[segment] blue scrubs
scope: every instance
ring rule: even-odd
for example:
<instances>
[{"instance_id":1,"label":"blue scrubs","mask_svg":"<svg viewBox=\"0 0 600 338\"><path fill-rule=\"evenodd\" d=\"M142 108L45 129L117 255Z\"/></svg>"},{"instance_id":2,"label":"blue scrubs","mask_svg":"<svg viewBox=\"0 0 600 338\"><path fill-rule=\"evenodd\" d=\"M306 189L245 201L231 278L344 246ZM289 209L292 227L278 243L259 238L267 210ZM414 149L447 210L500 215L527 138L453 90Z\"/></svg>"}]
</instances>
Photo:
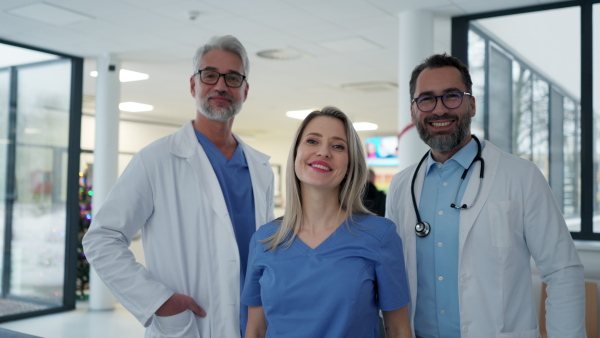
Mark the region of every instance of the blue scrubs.
<instances>
[{"instance_id":1,"label":"blue scrubs","mask_svg":"<svg viewBox=\"0 0 600 338\"><path fill-rule=\"evenodd\" d=\"M254 200L251 179L249 169L242 148L238 146L232 158L228 160L223 154L208 138L195 129L196 137L206 153L216 175L220 185L232 223L240 258L240 286L244 285L248 253L248 247L250 240L256 229ZM240 313L240 322L242 337L247 323L247 307L241 304Z\"/></svg>"},{"instance_id":2,"label":"blue scrubs","mask_svg":"<svg viewBox=\"0 0 600 338\"><path fill-rule=\"evenodd\" d=\"M316 248L312 249L296 237L289 248L281 247L273 251L266 250L260 241L276 232L280 221L273 221L261 227L251 239L247 277L242 296L242 303L249 306L263 306L268 326L267 337L379 337L378 310L389 311L401 308L409 303L410 297L407 284L401 240L392 221L384 218L370 215L354 215L355 224L350 221L340 226Z\"/></svg>"}]
</instances>

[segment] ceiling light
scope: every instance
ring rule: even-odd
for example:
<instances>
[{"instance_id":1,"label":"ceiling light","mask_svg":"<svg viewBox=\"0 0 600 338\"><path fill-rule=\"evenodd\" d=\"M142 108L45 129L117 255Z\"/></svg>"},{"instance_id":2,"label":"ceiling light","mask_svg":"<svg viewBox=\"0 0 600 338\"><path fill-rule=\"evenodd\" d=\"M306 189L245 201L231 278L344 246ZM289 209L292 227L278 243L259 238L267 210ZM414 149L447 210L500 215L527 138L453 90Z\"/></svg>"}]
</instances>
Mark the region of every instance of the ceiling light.
<instances>
[{"instance_id":1,"label":"ceiling light","mask_svg":"<svg viewBox=\"0 0 600 338\"><path fill-rule=\"evenodd\" d=\"M304 58L310 56L307 54L290 47L283 47L285 48L265 50L257 52L256 55L262 58L273 60L292 60Z\"/></svg>"},{"instance_id":2,"label":"ceiling light","mask_svg":"<svg viewBox=\"0 0 600 338\"><path fill-rule=\"evenodd\" d=\"M314 110L297 110L293 111L290 111L286 112L286 116L291 118L303 120L304 118Z\"/></svg>"},{"instance_id":3,"label":"ceiling light","mask_svg":"<svg viewBox=\"0 0 600 338\"><path fill-rule=\"evenodd\" d=\"M144 73L132 71L124 69L121 69L119 74L119 78L120 82L131 82L136 81L147 80L149 77L149 75ZM95 77L99 76L97 71L92 71L91 73L90 71L90 76Z\"/></svg>"},{"instance_id":4,"label":"ceiling light","mask_svg":"<svg viewBox=\"0 0 600 338\"><path fill-rule=\"evenodd\" d=\"M353 125L356 131L365 131L376 130L378 129L378 125L373 123L367 122L354 122Z\"/></svg>"},{"instance_id":5,"label":"ceiling light","mask_svg":"<svg viewBox=\"0 0 600 338\"><path fill-rule=\"evenodd\" d=\"M353 123L353 125L356 131L365 131L376 130L378 129L378 125L373 123L367 122L355 122L357 123ZM300 110L290 111L286 112L286 116L292 118L297 119L304 120L308 114L309 114L316 109L310 109L308 110Z\"/></svg>"},{"instance_id":6,"label":"ceiling light","mask_svg":"<svg viewBox=\"0 0 600 338\"><path fill-rule=\"evenodd\" d=\"M119 104L119 108L121 111L132 112L142 112L151 111L153 110L153 106L151 105L134 102L123 102Z\"/></svg>"},{"instance_id":7,"label":"ceiling light","mask_svg":"<svg viewBox=\"0 0 600 338\"><path fill-rule=\"evenodd\" d=\"M370 93L375 93L389 91L394 91L398 89L398 84L394 82L386 81L369 81L367 82L362 82L342 84L341 88L345 90L350 90L359 92Z\"/></svg>"}]
</instances>

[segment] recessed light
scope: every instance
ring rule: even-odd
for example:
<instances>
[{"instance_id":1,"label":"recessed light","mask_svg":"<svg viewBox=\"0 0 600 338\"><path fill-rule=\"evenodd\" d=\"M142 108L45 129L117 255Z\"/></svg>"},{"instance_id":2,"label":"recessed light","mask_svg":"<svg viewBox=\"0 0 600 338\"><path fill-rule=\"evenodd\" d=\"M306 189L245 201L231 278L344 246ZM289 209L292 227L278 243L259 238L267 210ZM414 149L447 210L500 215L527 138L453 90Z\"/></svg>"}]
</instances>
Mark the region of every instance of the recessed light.
<instances>
[{"instance_id":1,"label":"recessed light","mask_svg":"<svg viewBox=\"0 0 600 338\"><path fill-rule=\"evenodd\" d=\"M307 110L298 110L290 111L286 112L286 116L291 118L303 120L313 111L316 109L309 109ZM373 123L367 122L355 122L357 123L353 123L353 125L356 131L363 131L376 130L378 129L378 125Z\"/></svg>"},{"instance_id":2,"label":"recessed light","mask_svg":"<svg viewBox=\"0 0 600 338\"><path fill-rule=\"evenodd\" d=\"M136 81L147 80L149 77L149 75L144 73L132 71L124 69L121 69L119 74L119 78L120 82L131 82ZM97 71L92 71L91 73L90 71L90 76L95 77L99 76Z\"/></svg>"},{"instance_id":3,"label":"recessed light","mask_svg":"<svg viewBox=\"0 0 600 338\"><path fill-rule=\"evenodd\" d=\"M394 82L388 81L369 81L367 82L362 82L342 84L341 88L345 90L350 90L360 92L370 93L374 93L390 91L396 91L398 88L398 84Z\"/></svg>"},{"instance_id":4,"label":"recessed light","mask_svg":"<svg viewBox=\"0 0 600 338\"><path fill-rule=\"evenodd\" d=\"M257 52L256 55L262 58L273 60L292 60L304 58L308 57L309 55L290 47L283 47L285 48L265 50Z\"/></svg>"},{"instance_id":5,"label":"recessed light","mask_svg":"<svg viewBox=\"0 0 600 338\"><path fill-rule=\"evenodd\" d=\"M305 117L313 111L315 110L300 110L290 111L286 112L286 116L291 118L303 120Z\"/></svg>"},{"instance_id":6,"label":"recessed light","mask_svg":"<svg viewBox=\"0 0 600 338\"><path fill-rule=\"evenodd\" d=\"M376 130L378 129L378 125L373 123L367 122L354 122L353 125L356 131L365 131Z\"/></svg>"},{"instance_id":7,"label":"recessed light","mask_svg":"<svg viewBox=\"0 0 600 338\"><path fill-rule=\"evenodd\" d=\"M132 112L144 112L151 111L153 110L153 106L151 105L134 102L123 102L119 104L119 108L121 111Z\"/></svg>"}]
</instances>

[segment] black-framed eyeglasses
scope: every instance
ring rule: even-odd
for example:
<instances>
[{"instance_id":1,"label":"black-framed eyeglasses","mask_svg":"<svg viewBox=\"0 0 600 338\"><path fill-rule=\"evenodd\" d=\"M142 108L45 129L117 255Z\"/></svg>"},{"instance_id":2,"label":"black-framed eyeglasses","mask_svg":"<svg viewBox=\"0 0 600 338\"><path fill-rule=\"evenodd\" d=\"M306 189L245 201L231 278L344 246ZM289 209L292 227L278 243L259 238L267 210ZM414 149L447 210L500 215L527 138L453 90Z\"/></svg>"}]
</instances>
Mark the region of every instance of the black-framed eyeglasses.
<instances>
[{"instance_id":1,"label":"black-framed eyeglasses","mask_svg":"<svg viewBox=\"0 0 600 338\"><path fill-rule=\"evenodd\" d=\"M204 83L209 85L213 85L217 83L222 75L224 79L226 86L233 88L240 88L246 78L246 76L236 73L229 73L223 74L212 70L205 69L201 70L198 70L194 75L200 74L200 81Z\"/></svg>"},{"instance_id":2,"label":"black-framed eyeglasses","mask_svg":"<svg viewBox=\"0 0 600 338\"><path fill-rule=\"evenodd\" d=\"M416 103L417 107L423 112L429 112L434 110L437 106L438 98L440 98L444 106L449 109L454 109L459 107L462 103L464 95L472 95L471 93L455 91L449 92L442 95L435 96L433 95L422 95L412 100L411 103Z\"/></svg>"}]
</instances>

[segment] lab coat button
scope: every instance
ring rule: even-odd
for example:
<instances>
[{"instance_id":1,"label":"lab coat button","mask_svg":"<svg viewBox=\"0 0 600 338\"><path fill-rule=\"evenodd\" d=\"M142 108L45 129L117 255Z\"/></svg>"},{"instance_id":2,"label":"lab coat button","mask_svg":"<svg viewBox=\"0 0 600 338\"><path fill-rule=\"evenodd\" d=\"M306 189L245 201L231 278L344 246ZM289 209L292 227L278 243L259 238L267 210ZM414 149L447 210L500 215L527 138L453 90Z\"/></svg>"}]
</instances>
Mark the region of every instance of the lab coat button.
<instances>
[{"instance_id":1,"label":"lab coat button","mask_svg":"<svg viewBox=\"0 0 600 338\"><path fill-rule=\"evenodd\" d=\"M463 326L462 330L463 332L467 332L468 331L468 327L467 326Z\"/></svg>"},{"instance_id":2,"label":"lab coat button","mask_svg":"<svg viewBox=\"0 0 600 338\"><path fill-rule=\"evenodd\" d=\"M461 283L464 283L465 282L465 278L463 277L461 277L460 280Z\"/></svg>"}]
</instances>

